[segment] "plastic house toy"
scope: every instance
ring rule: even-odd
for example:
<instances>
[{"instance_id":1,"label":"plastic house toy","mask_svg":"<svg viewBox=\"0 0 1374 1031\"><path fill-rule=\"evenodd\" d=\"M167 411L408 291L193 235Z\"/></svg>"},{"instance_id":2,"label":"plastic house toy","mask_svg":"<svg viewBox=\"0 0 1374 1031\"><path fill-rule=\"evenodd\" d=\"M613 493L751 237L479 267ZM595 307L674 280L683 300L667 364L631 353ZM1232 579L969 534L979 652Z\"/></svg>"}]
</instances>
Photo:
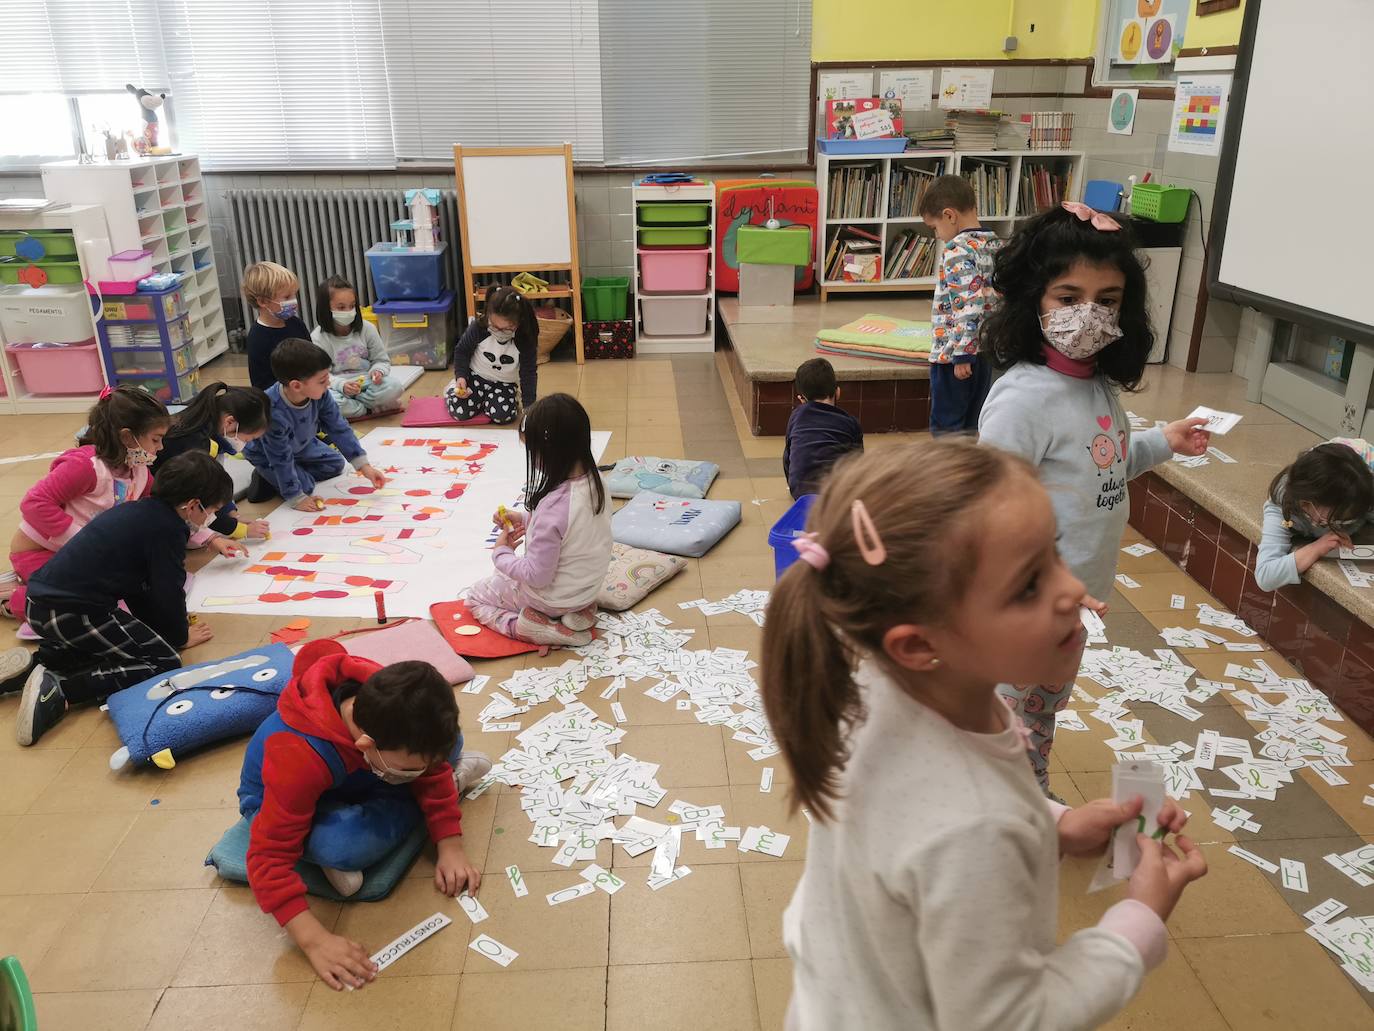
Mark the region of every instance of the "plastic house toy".
<instances>
[{"instance_id":1,"label":"plastic house toy","mask_svg":"<svg viewBox=\"0 0 1374 1031\"><path fill-rule=\"evenodd\" d=\"M428 188L406 190L405 202L409 212L414 234L414 247L418 250L430 251L435 250L439 239L438 207L440 202L440 192L436 189Z\"/></svg>"}]
</instances>

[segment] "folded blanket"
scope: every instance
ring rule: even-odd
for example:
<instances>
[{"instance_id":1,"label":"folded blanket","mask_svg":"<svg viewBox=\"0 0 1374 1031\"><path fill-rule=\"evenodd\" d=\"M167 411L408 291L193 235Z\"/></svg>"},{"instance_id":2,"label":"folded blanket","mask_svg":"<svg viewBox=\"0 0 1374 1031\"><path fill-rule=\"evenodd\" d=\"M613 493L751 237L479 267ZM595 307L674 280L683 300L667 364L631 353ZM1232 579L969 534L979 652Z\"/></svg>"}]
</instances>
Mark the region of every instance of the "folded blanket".
<instances>
[{"instance_id":1,"label":"folded blanket","mask_svg":"<svg viewBox=\"0 0 1374 1031\"><path fill-rule=\"evenodd\" d=\"M932 340L930 323L900 319L879 314L867 314L854 321L834 329L822 329L817 335L817 346L876 347L885 353L929 355Z\"/></svg>"}]
</instances>

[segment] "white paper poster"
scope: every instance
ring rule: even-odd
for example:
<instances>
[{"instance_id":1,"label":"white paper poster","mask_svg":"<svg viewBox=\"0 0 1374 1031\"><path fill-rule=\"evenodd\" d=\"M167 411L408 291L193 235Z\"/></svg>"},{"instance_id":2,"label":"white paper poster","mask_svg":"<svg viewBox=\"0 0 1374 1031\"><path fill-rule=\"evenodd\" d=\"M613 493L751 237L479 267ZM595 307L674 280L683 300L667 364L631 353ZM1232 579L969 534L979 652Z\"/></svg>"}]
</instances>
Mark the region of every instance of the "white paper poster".
<instances>
[{"instance_id":1,"label":"white paper poster","mask_svg":"<svg viewBox=\"0 0 1374 1031\"><path fill-rule=\"evenodd\" d=\"M934 90L933 69L914 69L908 70L880 72L878 96L884 100L895 99L900 100L903 112L930 110Z\"/></svg>"},{"instance_id":2,"label":"white paper poster","mask_svg":"<svg viewBox=\"0 0 1374 1031\"><path fill-rule=\"evenodd\" d=\"M942 68L941 73L941 84L939 98L939 108L947 110L971 110L992 108L994 70L990 68Z\"/></svg>"},{"instance_id":3,"label":"white paper poster","mask_svg":"<svg viewBox=\"0 0 1374 1031\"><path fill-rule=\"evenodd\" d=\"M1136 19L1132 19L1123 22L1118 36L1118 44L1115 59L1118 63L1127 64L1133 64L1140 63L1141 48L1145 26L1143 21Z\"/></svg>"},{"instance_id":4,"label":"white paper poster","mask_svg":"<svg viewBox=\"0 0 1374 1031\"><path fill-rule=\"evenodd\" d=\"M818 99L822 102L833 99L850 99L873 97L873 80L871 72L858 74L850 73L820 73L818 77Z\"/></svg>"},{"instance_id":5,"label":"white paper poster","mask_svg":"<svg viewBox=\"0 0 1374 1031\"><path fill-rule=\"evenodd\" d=\"M1174 107L1170 125L1168 150L1208 156L1219 156L1231 81L1231 76L1209 76L1194 78L1182 78L1177 81Z\"/></svg>"},{"instance_id":6,"label":"white paper poster","mask_svg":"<svg viewBox=\"0 0 1374 1031\"><path fill-rule=\"evenodd\" d=\"M1127 135L1133 134L1133 125L1136 112L1139 91L1135 89L1114 89L1109 113L1108 126L1109 133Z\"/></svg>"},{"instance_id":7,"label":"white paper poster","mask_svg":"<svg viewBox=\"0 0 1374 1031\"><path fill-rule=\"evenodd\" d=\"M1138 56L1137 63L1146 64L1166 63L1173 60L1173 48L1175 33L1175 24L1173 15L1162 15L1146 21L1143 36L1143 52Z\"/></svg>"}]
</instances>

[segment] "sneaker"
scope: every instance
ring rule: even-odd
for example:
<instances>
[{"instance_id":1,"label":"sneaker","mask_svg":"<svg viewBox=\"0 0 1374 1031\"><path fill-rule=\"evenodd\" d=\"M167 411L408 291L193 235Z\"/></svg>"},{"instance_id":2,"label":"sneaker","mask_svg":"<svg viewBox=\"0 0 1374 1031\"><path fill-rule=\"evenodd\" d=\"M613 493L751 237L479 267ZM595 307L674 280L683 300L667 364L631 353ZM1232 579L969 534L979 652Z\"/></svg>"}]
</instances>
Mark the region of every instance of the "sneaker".
<instances>
[{"instance_id":1,"label":"sneaker","mask_svg":"<svg viewBox=\"0 0 1374 1031\"><path fill-rule=\"evenodd\" d=\"M515 637L531 643L560 647L581 647L591 643L592 635L585 630L580 632L574 631L543 613L528 607L520 611L515 630Z\"/></svg>"},{"instance_id":2,"label":"sneaker","mask_svg":"<svg viewBox=\"0 0 1374 1031\"><path fill-rule=\"evenodd\" d=\"M479 783L493 768L493 761L485 753L464 751L459 757L453 768L453 774L458 794L460 798L472 787Z\"/></svg>"},{"instance_id":3,"label":"sneaker","mask_svg":"<svg viewBox=\"0 0 1374 1031\"><path fill-rule=\"evenodd\" d=\"M11 602L13 591L11 591L9 596L0 598L0 615L7 619L16 620L20 617L15 615Z\"/></svg>"},{"instance_id":4,"label":"sneaker","mask_svg":"<svg viewBox=\"0 0 1374 1031\"><path fill-rule=\"evenodd\" d=\"M596 625L598 607L594 603L581 610L564 614L560 620L564 626L576 632L589 631Z\"/></svg>"},{"instance_id":5,"label":"sneaker","mask_svg":"<svg viewBox=\"0 0 1374 1031\"><path fill-rule=\"evenodd\" d=\"M245 499L248 503L259 503L268 501L278 496L277 489L254 468Z\"/></svg>"},{"instance_id":6,"label":"sneaker","mask_svg":"<svg viewBox=\"0 0 1374 1031\"><path fill-rule=\"evenodd\" d=\"M362 871L354 870L342 870L325 866L321 866L321 870L337 894L344 897L350 897L356 894L362 887L364 880L364 875Z\"/></svg>"},{"instance_id":7,"label":"sneaker","mask_svg":"<svg viewBox=\"0 0 1374 1031\"><path fill-rule=\"evenodd\" d=\"M19 646L0 652L0 695L13 693L21 690L35 663L34 656L26 649Z\"/></svg>"},{"instance_id":8,"label":"sneaker","mask_svg":"<svg viewBox=\"0 0 1374 1031\"><path fill-rule=\"evenodd\" d=\"M40 664L34 664L23 686L15 727L17 744L27 747L35 744L41 736L61 721L66 714L68 706L57 677Z\"/></svg>"}]
</instances>

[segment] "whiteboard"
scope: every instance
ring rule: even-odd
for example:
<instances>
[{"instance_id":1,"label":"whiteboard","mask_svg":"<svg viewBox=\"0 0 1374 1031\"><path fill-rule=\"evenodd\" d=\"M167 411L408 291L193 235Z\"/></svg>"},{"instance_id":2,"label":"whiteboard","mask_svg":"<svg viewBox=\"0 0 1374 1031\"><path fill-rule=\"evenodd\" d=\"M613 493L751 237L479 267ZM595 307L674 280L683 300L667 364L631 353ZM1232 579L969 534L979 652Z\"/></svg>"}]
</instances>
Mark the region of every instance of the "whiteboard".
<instances>
[{"instance_id":1,"label":"whiteboard","mask_svg":"<svg viewBox=\"0 0 1374 1031\"><path fill-rule=\"evenodd\" d=\"M556 154L507 154L487 156L462 152L460 158L467 231L467 263L473 267L521 265L570 265L573 257L569 213L568 165L562 149Z\"/></svg>"},{"instance_id":2,"label":"whiteboard","mask_svg":"<svg viewBox=\"0 0 1374 1031\"><path fill-rule=\"evenodd\" d=\"M1369 40L1374 37L1374 3L1362 0L1250 0L1237 75L1244 80L1243 101L1236 89L1220 175L1212 281L1214 292L1290 320L1314 324L1341 336L1374 336L1374 291L1370 287L1367 247L1374 236L1374 134L1369 131L1369 113L1374 106Z\"/></svg>"}]
</instances>

